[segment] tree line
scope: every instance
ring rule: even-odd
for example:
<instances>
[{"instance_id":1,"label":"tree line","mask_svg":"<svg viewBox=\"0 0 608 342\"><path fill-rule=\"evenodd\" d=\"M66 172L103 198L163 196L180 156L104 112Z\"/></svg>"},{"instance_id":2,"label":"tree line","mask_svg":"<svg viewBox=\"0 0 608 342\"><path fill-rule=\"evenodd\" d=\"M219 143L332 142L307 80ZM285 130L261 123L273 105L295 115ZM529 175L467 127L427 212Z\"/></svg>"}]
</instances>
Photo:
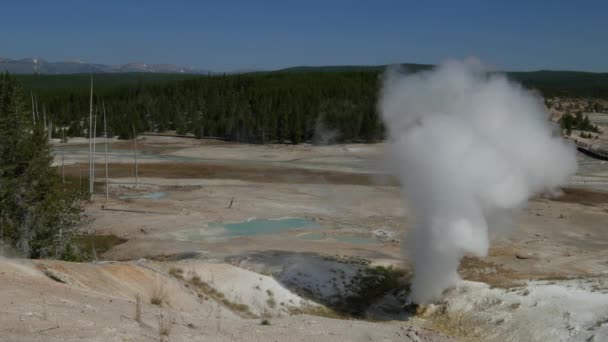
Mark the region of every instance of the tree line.
<instances>
[{"instance_id":1,"label":"tree line","mask_svg":"<svg viewBox=\"0 0 608 342\"><path fill-rule=\"evenodd\" d=\"M108 133L125 139L131 137L133 129L138 132L175 130L179 134L192 134L198 137L211 136L239 142L258 143L296 143L314 141L324 131L338 132L334 135L338 141L376 141L383 138L383 129L375 109L379 77L378 73L364 72L342 73L271 73L238 75L206 76L166 84L142 84L95 92L95 104L98 112L103 99L108 115ZM43 104L54 122L53 136L59 137L61 128L65 128L67 136L84 136L87 125L84 114L88 112L88 89L84 88L39 95L38 101Z\"/></svg>"},{"instance_id":2,"label":"tree line","mask_svg":"<svg viewBox=\"0 0 608 342\"><path fill-rule=\"evenodd\" d=\"M324 141L327 135L337 142L372 142L384 139L384 129L376 108L376 104L383 70L358 69L333 71L311 68L304 71L269 72L232 75L182 76L183 78L157 76L148 79L140 75L113 76L112 82L104 75L93 75L94 80L99 79L100 88L95 90L95 109L100 114L103 99L108 115L108 133L124 139L132 138L133 132L174 130L181 134L191 134L199 137L212 136L234 141L252 143L294 143ZM79 86L71 86L77 79L86 80L86 75L64 76L35 76L25 79L37 100L48 112L53 121L53 137L59 137L64 133L70 137L86 135L89 95L88 82L81 82ZM539 90L545 96L608 96L608 77L604 74L541 71L526 73L507 73L510 78L523 82L525 86ZM45 91L41 87L55 77L59 78L61 85Z\"/></svg>"}]
</instances>

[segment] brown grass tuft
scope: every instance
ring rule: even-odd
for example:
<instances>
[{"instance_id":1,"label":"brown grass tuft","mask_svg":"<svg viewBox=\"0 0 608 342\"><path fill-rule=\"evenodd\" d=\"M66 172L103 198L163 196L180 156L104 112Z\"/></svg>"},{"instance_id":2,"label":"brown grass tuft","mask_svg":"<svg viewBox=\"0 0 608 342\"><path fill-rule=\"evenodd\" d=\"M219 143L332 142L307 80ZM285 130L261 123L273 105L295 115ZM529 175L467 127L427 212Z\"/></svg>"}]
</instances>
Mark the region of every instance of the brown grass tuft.
<instances>
[{"instance_id":1,"label":"brown grass tuft","mask_svg":"<svg viewBox=\"0 0 608 342\"><path fill-rule=\"evenodd\" d=\"M159 338L161 342L166 341L168 341L168 336L170 335L172 328L173 323L171 319L166 315L161 312L163 311L159 311L159 313L157 317L158 322L158 326Z\"/></svg>"},{"instance_id":2,"label":"brown grass tuft","mask_svg":"<svg viewBox=\"0 0 608 342\"><path fill-rule=\"evenodd\" d=\"M157 280L151 290L150 297L150 303L154 305L162 306L164 304L168 304L168 294L163 284Z\"/></svg>"}]
</instances>

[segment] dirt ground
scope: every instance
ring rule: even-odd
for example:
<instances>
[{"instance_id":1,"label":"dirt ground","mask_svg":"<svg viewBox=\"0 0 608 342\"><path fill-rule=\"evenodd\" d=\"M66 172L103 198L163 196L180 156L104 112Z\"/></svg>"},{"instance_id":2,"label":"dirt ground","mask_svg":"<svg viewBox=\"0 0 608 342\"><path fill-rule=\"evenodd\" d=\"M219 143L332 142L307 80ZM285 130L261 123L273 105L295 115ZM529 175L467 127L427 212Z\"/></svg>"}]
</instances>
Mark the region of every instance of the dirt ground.
<instances>
[{"instance_id":1,"label":"dirt ground","mask_svg":"<svg viewBox=\"0 0 608 342\"><path fill-rule=\"evenodd\" d=\"M110 251L107 258L126 260L197 250L216 259L232 257L254 251L280 250L318 252L334 250L339 254L358 256L381 262L389 261L401 267L408 267L400 246L405 245L407 228L412 219L402 203L399 187L393 179L379 172L383 145L289 146L272 146L221 144L191 146L191 138L186 141L183 149L175 148L170 154L197 158L208 157L210 162L184 163L155 162L139 166L139 188L134 190L130 164L110 163L110 179L111 199L107 202L102 194L96 194L94 202L87 207L87 213L95 219L90 228L94 231L114 234L128 238L128 242ZM605 223L608 216L608 193L590 188L579 188L574 184L555 198L539 197L519 214L511 231L494 238L490 255L482 260L466 259L462 271L466 278L485 281L495 285L503 284L501 278L505 271L513 273L508 279L538 279L595 274L603 270L608 262L608 254L604 252L608 239ZM376 230L386 231L392 236L388 241L379 239L374 243L356 245L331 241L308 241L294 238L302 232L240 237L210 241L175 241L169 233L204 227L211 222L238 222L253 218L270 219L282 217L302 217L311 219L323 225L323 232L330 235L351 234L373 237ZM119 199L122 195L161 191L167 195L160 199ZM145 150L149 144L155 148L167 142L167 137L147 137L139 144ZM118 208L156 212L147 214L101 210L102 205L107 209ZM490 272L491 268L501 268L504 272ZM481 264L487 274L483 275L478 269ZM582 178L587 175L584 169L577 177Z\"/></svg>"},{"instance_id":2,"label":"dirt ground","mask_svg":"<svg viewBox=\"0 0 608 342\"><path fill-rule=\"evenodd\" d=\"M408 316L404 319L339 320L314 315L315 295L294 287L284 278L296 271L325 282L319 270L338 259L365 260L373 265L392 266L409 272L406 249L408 228L413 222L397 183L383 172L382 144L317 146L303 145L244 145L164 137L145 137L138 139L138 176L136 188L131 143L112 141L109 159L109 200L105 196L103 144L97 146L96 191L85 212L91 220L81 230L97 234L112 234L127 240L97 257L110 263L65 264L60 262L0 261L2 277L11 280L0 285L0 333L12 340L183 340L203 340L358 341L483 340L490 335L464 333L440 318ZM559 196L536 198L516 216L511 229L500 236L494 236L488 258L465 257L459 270L463 279L487 284L504 292L532 282L604 277L608 268L608 192L608 166L581 156L581 169ZM254 236L207 236L215 225L265 219L274 220L286 218L305 218L316 225ZM134 295L150 293L148 286L160 274L173 303L161 309L145 302L143 323L133 320ZM88 146L78 143L68 144L63 153L66 175L71 183L86 175ZM257 275L275 292L299 303L286 311L254 300ZM216 285L208 300L202 300L193 293L197 283L192 276L176 274L176 268L187 273L197 269L202 282ZM171 316L173 329L169 336L158 335L159 311ZM232 310L230 303L247 304L250 316ZM61 170L62 154L57 147L55 163ZM73 310L81 310L73 325L68 318ZM271 325L260 325L260 320L267 316ZM48 279L52 273L61 281ZM238 278L227 277L234 271Z\"/></svg>"}]
</instances>

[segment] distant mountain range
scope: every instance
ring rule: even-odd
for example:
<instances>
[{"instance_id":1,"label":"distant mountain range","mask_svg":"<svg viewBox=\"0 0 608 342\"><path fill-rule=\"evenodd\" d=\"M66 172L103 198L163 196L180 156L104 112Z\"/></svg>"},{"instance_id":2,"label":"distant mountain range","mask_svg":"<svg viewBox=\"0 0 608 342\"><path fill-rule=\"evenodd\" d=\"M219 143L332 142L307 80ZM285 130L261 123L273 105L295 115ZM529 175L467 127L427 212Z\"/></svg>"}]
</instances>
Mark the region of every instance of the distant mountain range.
<instances>
[{"instance_id":1,"label":"distant mountain range","mask_svg":"<svg viewBox=\"0 0 608 342\"><path fill-rule=\"evenodd\" d=\"M112 65L98 64L74 61L49 62L43 59L37 58L26 58L17 60L0 57L0 72L8 71L9 73L20 74L33 74L37 73L44 74L66 74L89 73L118 73L137 72L160 73L208 74L211 71L206 70L167 64L157 64L131 63L120 65Z\"/></svg>"},{"instance_id":2,"label":"distant mountain range","mask_svg":"<svg viewBox=\"0 0 608 342\"><path fill-rule=\"evenodd\" d=\"M341 72L374 71L381 71L387 68L390 65L329 65L327 66L299 66L289 67L277 70L275 71L294 72ZM518 71L499 70L495 72L503 72L508 74L517 76L530 75L557 75L561 76L566 75L582 76L589 75L601 75L606 77L608 73L604 72L579 71L569 70L546 70ZM423 70L428 70L434 67L434 64L406 63L402 63L398 65L403 69L410 72L415 72Z\"/></svg>"},{"instance_id":3,"label":"distant mountain range","mask_svg":"<svg viewBox=\"0 0 608 342\"><path fill-rule=\"evenodd\" d=\"M278 70L279 71L294 72L334 72L367 71L380 71L385 69L389 65L334 65L332 66L300 66L290 67ZM434 65L430 64L407 63L403 63L399 65L404 69L412 72L431 69Z\"/></svg>"},{"instance_id":4,"label":"distant mountain range","mask_svg":"<svg viewBox=\"0 0 608 342\"><path fill-rule=\"evenodd\" d=\"M43 59L37 58L11 59L0 57L0 72L7 71L14 74L50 74L48 75L95 73L150 73L204 75L210 74L215 75L223 73L202 69L165 64L130 63L119 65L112 65L89 63L78 61L49 62ZM389 65L330 65L328 66L297 66L272 70L246 69L235 70L224 74L239 74L265 72L350 72L382 71ZM592 76L600 76L605 82L608 77L608 73L601 73L559 70L537 70L539 71L505 72L516 79L537 78L545 79L562 78L577 78ZM402 63L400 67L411 72L431 69L434 64Z\"/></svg>"}]
</instances>

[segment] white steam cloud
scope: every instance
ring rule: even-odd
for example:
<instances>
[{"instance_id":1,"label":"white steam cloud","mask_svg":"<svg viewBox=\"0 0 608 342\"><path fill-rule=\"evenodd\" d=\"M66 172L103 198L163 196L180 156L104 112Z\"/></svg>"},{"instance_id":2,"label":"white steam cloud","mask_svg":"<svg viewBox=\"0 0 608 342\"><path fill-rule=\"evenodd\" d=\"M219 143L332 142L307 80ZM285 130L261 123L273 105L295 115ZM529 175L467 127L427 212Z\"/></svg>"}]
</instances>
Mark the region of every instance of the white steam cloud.
<instances>
[{"instance_id":1,"label":"white steam cloud","mask_svg":"<svg viewBox=\"0 0 608 342\"><path fill-rule=\"evenodd\" d=\"M414 276L411 288L410 301L423 304L437 300L445 289L454 285L459 279L457 268L462 257L466 254L486 256L489 246L489 235L504 226L504 219L510 217L510 213L524 206L529 198L536 193L556 191L577 169L575 150L557 132L549 121L541 97L500 75L487 73L476 61L449 61L430 71L407 75L395 70L387 71L379 106L389 137L387 152L390 167L403 186L406 199L415 217L416 224L409 236L407 250L414 266Z\"/></svg>"}]
</instances>

